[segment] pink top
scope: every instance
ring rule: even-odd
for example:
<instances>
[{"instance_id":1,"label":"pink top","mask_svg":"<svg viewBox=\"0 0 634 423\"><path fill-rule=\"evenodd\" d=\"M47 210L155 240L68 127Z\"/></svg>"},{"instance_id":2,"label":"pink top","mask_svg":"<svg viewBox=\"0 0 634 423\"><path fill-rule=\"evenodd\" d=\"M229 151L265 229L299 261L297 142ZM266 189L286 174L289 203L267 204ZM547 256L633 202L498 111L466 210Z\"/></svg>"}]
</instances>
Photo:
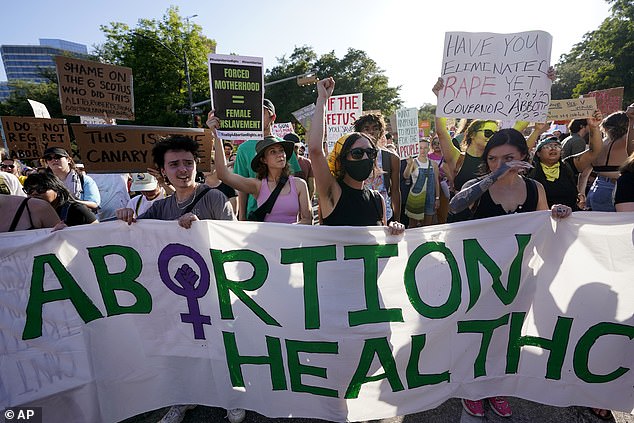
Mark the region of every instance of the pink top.
<instances>
[{"instance_id":1,"label":"pink top","mask_svg":"<svg viewBox=\"0 0 634 423\"><path fill-rule=\"evenodd\" d=\"M297 223L299 212L299 200L293 176L289 176L290 190L289 194L279 194L270 213L265 216L264 222L289 223ZM264 203L269 197L271 193L268 183L268 178L263 179L257 201L258 207Z\"/></svg>"}]
</instances>

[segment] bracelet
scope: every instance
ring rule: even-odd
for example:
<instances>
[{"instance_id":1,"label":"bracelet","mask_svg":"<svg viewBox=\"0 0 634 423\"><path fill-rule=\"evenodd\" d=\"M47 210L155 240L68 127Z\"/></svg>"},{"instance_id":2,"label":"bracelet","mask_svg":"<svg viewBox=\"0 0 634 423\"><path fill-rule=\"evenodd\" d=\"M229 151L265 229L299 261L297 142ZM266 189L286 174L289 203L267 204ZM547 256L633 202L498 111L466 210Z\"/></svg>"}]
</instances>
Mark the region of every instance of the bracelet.
<instances>
[{"instance_id":1,"label":"bracelet","mask_svg":"<svg viewBox=\"0 0 634 423\"><path fill-rule=\"evenodd\" d=\"M435 197L436 200L439 200L441 198L439 197Z\"/></svg>"}]
</instances>

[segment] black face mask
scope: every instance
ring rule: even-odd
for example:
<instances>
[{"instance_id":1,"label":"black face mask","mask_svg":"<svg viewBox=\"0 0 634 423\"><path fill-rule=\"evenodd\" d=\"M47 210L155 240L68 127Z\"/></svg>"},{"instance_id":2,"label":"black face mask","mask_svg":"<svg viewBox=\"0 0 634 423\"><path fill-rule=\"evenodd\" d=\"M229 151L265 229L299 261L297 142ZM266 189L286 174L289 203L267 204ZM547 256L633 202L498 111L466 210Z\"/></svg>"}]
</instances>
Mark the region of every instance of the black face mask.
<instances>
[{"instance_id":1,"label":"black face mask","mask_svg":"<svg viewBox=\"0 0 634 423\"><path fill-rule=\"evenodd\" d=\"M370 159L361 159L363 160L353 161L345 160L343 164L345 172L351 177L355 180L361 182L365 180L369 177L372 172L374 164L374 160Z\"/></svg>"}]
</instances>

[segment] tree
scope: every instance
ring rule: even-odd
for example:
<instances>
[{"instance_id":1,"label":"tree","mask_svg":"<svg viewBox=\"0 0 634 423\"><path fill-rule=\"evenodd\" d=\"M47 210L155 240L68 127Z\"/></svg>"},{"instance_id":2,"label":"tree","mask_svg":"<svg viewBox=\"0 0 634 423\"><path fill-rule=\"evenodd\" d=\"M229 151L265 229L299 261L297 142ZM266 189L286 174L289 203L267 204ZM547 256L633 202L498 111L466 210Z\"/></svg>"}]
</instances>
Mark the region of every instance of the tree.
<instances>
[{"instance_id":1,"label":"tree","mask_svg":"<svg viewBox=\"0 0 634 423\"><path fill-rule=\"evenodd\" d=\"M389 82L383 71L364 51L350 48L342 59L338 59L333 51L325 54L318 58L312 48L308 46L297 47L289 57L283 56L278 59L278 65L267 71L265 75L265 81L272 82L286 78L313 72L321 78L331 76L336 79L335 95L358 93L363 93L363 110L381 110L386 117L392 114L402 103L399 97L400 87L390 87ZM315 86L300 87L292 81L288 81L266 87L266 97L272 100L275 105L279 121L292 121L292 112L314 102L316 98Z\"/></svg>"},{"instance_id":2,"label":"tree","mask_svg":"<svg viewBox=\"0 0 634 423\"><path fill-rule=\"evenodd\" d=\"M418 109L418 117L419 121L426 120L430 122L430 133L434 133L432 132L435 131L435 123L436 105L434 104L426 103Z\"/></svg>"},{"instance_id":3,"label":"tree","mask_svg":"<svg viewBox=\"0 0 634 423\"><path fill-rule=\"evenodd\" d=\"M185 71L185 52L187 56L194 102L210 98L208 78L207 54L215 51L216 42L202 35L202 28L194 23L189 23L180 17L177 7L171 6L161 20L140 19L135 29L123 23L112 22L109 26L100 26L106 37L106 43L96 47L96 53L102 62L133 68L134 81L135 119L134 124L168 126L189 126L190 115L177 113L180 110L189 108L188 90Z\"/></svg>"},{"instance_id":4,"label":"tree","mask_svg":"<svg viewBox=\"0 0 634 423\"><path fill-rule=\"evenodd\" d=\"M573 98L591 91L621 86L625 86L624 99L624 105L634 103L634 2L630 0L606 0L611 6L611 15L602 22L598 29L585 34L582 41L574 46L568 54L562 56L557 66L558 80L553 86L553 98Z\"/></svg>"}]
</instances>

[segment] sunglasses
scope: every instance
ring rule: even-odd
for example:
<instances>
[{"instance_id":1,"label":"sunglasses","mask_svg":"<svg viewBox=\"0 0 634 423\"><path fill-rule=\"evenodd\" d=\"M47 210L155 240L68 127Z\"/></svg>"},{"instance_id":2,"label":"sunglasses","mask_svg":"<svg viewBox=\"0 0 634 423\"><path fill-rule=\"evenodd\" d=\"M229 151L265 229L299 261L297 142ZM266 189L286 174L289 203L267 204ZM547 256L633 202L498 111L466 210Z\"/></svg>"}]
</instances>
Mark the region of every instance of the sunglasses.
<instances>
[{"instance_id":1,"label":"sunglasses","mask_svg":"<svg viewBox=\"0 0 634 423\"><path fill-rule=\"evenodd\" d=\"M372 160L376 158L377 156L377 150L373 148L354 148L350 150L350 154L353 160L361 160L365 154L368 158Z\"/></svg>"},{"instance_id":2,"label":"sunglasses","mask_svg":"<svg viewBox=\"0 0 634 423\"><path fill-rule=\"evenodd\" d=\"M562 147L559 143L551 142L553 143L549 143L542 146L542 148L557 150L555 149L561 149Z\"/></svg>"},{"instance_id":3,"label":"sunglasses","mask_svg":"<svg viewBox=\"0 0 634 423\"><path fill-rule=\"evenodd\" d=\"M60 160L60 159L65 156L55 154L57 155L48 155L44 157L44 159L45 161Z\"/></svg>"},{"instance_id":4,"label":"sunglasses","mask_svg":"<svg viewBox=\"0 0 634 423\"><path fill-rule=\"evenodd\" d=\"M0 168L14 169L15 167L15 165L0 164Z\"/></svg>"},{"instance_id":5,"label":"sunglasses","mask_svg":"<svg viewBox=\"0 0 634 423\"><path fill-rule=\"evenodd\" d=\"M26 187L22 190L28 195L32 195L33 193L42 194L46 193L47 192L49 188L43 187L32 187L26 188Z\"/></svg>"},{"instance_id":6,"label":"sunglasses","mask_svg":"<svg viewBox=\"0 0 634 423\"><path fill-rule=\"evenodd\" d=\"M485 137L487 139L493 136L497 131L494 131L489 129L485 129L483 130L479 130L476 132L483 132Z\"/></svg>"}]
</instances>

